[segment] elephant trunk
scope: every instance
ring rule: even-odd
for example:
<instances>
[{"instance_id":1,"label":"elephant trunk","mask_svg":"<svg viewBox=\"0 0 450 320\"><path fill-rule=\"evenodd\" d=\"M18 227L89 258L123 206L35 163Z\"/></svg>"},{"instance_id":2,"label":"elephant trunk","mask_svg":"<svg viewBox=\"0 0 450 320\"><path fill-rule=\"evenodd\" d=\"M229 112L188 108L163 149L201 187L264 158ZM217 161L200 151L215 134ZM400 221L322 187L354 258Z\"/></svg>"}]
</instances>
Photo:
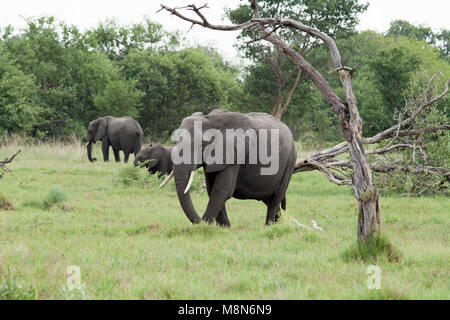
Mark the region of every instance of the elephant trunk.
<instances>
[{"instance_id":1,"label":"elephant trunk","mask_svg":"<svg viewBox=\"0 0 450 320\"><path fill-rule=\"evenodd\" d=\"M186 186L187 187L190 175L191 172L186 170L186 172L180 172L177 170L175 170L174 175L176 189L180 204L187 217L191 222L193 224L201 223L201 219L196 212L191 199L189 190L185 193Z\"/></svg>"},{"instance_id":2,"label":"elephant trunk","mask_svg":"<svg viewBox=\"0 0 450 320\"><path fill-rule=\"evenodd\" d=\"M89 141L87 145L87 155L90 162L93 162L97 160L96 158L92 158L92 143L93 145L92 141Z\"/></svg>"}]
</instances>

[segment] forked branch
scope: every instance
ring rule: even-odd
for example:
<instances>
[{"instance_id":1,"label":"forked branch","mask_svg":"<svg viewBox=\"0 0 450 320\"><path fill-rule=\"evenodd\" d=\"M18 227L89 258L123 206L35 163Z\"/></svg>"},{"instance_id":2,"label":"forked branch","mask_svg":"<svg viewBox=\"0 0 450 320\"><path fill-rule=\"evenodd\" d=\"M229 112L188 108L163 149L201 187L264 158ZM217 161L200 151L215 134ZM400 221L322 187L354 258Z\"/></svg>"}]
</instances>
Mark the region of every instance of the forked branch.
<instances>
[{"instance_id":1,"label":"forked branch","mask_svg":"<svg viewBox=\"0 0 450 320\"><path fill-rule=\"evenodd\" d=\"M17 155L21 152L21 149L19 149L14 155L10 157L5 159L2 161L0 161L0 169L4 170L3 171L0 175L0 180L4 175L6 173L12 172L6 165L12 162Z\"/></svg>"}]
</instances>

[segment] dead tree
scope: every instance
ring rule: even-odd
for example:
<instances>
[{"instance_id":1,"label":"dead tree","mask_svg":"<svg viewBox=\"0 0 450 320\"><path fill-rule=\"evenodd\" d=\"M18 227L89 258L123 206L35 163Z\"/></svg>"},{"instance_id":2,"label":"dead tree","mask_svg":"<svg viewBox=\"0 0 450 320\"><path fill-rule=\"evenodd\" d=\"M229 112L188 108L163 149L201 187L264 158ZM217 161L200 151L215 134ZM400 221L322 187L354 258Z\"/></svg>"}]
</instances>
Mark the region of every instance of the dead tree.
<instances>
[{"instance_id":1,"label":"dead tree","mask_svg":"<svg viewBox=\"0 0 450 320\"><path fill-rule=\"evenodd\" d=\"M161 10L165 10L190 23L214 30L226 31L247 30L257 30L260 36L252 41L267 40L278 50L283 53L314 82L318 89L331 106L332 111L338 115L345 140L342 147L346 147L351 156L351 166L353 171L352 184L355 196L359 204L359 215L357 231L359 243L364 243L371 238L376 238L381 227L380 218L379 196L377 190L373 187L372 172L363 145L362 124L352 86L352 69L343 65L339 51L333 39L320 31L294 20L275 17L271 18L260 18L256 1L252 0L253 18L241 24L233 25L214 25L208 21L201 11L206 5L199 7L192 5L180 8L172 8L162 5ZM335 69L339 74L341 82L345 90L346 102L339 98L322 75L298 52L289 46L276 32L280 28L285 27L294 28L328 44ZM192 18L180 13L180 9L192 10L198 17Z\"/></svg>"},{"instance_id":2,"label":"dead tree","mask_svg":"<svg viewBox=\"0 0 450 320\"><path fill-rule=\"evenodd\" d=\"M413 186L411 192L403 195L414 196L420 196L426 192L439 188L445 188L445 184L450 182L450 168L434 165L429 161L426 150L426 146L421 138L423 134L439 132L450 129L450 122L423 128L416 128L416 120L431 106L446 96L449 90L450 79L446 82L444 90L437 96L429 98L431 88L438 74L437 72L429 81L427 87L419 96L412 99L412 106L406 107L396 116L397 124L371 137L362 139L362 144L378 146L370 149L365 153L370 156L376 155L369 163L372 171L382 174L388 174L394 171L401 171L410 175L427 176L428 178ZM348 143L344 141L328 149L314 153L305 158L298 159L295 166L295 173L316 170L323 172L330 181L338 185L352 185L352 163L348 160L339 159L338 157L349 152ZM407 149L412 150L412 161L407 162L384 160L386 154ZM405 117L408 111L409 116Z\"/></svg>"},{"instance_id":3,"label":"dead tree","mask_svg":"<svg viewBox=\"0 0 450 320\"><path fill-rule=\"evenodd\" d=\"M0 175L0 179L3 178L4 174L7 173L11 172L11 171L6 165L12 162L17 155L21 152L21 149L19 149L14 155L9 158L7 158L2 161L0 161L0 169L4 170L3 171Z\"/></svg>"}]
</instances>

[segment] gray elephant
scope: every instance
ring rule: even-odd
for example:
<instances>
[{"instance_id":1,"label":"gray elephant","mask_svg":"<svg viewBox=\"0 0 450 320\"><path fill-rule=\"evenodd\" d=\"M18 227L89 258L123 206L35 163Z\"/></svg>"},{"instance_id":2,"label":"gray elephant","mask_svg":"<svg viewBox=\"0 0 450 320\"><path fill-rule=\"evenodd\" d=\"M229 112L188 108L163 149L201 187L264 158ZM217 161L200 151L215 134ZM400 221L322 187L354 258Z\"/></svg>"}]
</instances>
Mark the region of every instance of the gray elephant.
<instances>
[{"instance_id":1,"label":"gray elephant","mask_svg":"<svg viewBox=\"0 0 450 320\"><path fill-rule=\"evenodd\" d=\"M210 224L214 222L223 226L230 226L225 207L225 202L232 197L240 199L252 199L263 201L267 206L266 225L276 222L279 218L280 206L285 210L286 206L285 194L294 170L297 153L291 132L287 126L277 119L266 113L252 113L244 114L217 109L206 115L199 112L182 120L179 132L189 133L189 136L202 135L201 152L201 161L195 161L195 154L200 151L195 147L195 143L190 143L191 150L178 148L179 144L173 149L173 156L178 155L178 160L174 161L173 172L169 177L174 176L178 198L182 208L188 219L193 223L199 223L201 220L194 208L189 191L196 169L202 166L204 170L209 201L202 219ZM245 132L241 145L245 146L244 154L235 147L239 145L235 136L228 136L229 129L233 132ZM270 172L272 164L262 159L263 151L271 155L278 165L274 172ZM217 142L214 153L211 147L206 141ZM222 159L211 160L216 154L221 154ZM269 140L277 142L278 146L277 151ZM215 134L213 141L211 132ZM264 175L262 169L267 169ZM206 132L210 132L206 139ZM240 153L241 159L237 159Z\"/></svg>"},{"instance_id":2,"label":"gray elephant","mask_svg":"<svg viewBox=\"0 0 450 320\"><path fill-rule=\"evenodd\" d=\"M159 173L158 178L161 178L163 175L171 173L173 169L173 163L171 157L172 147L165 147L159 144L154 145L150 144L141 149L135 157L134 165L137 166L142 165L147 168L150 174Z\"/></svg>"},{"instance_id":3,"label":"gray elephant","mask_svg":"<svg viewBox=\"0 0 450 320\"><path fill-rule=\"evenodd\" d=\"M139 123L132 118L127 116L118 118L110 116L106 116L97 119L90 122L88 126L87 141L87 153L89 161L93 162L97 160L96 158L92 158L92 145L98 141L102 140L102 150L104 162L109 161L109 145L113 150L115 159L118 163L120 159L119 151L122 150L124 153L124 162L128 162L130 153L134 153L135 157L141 148L143 137L143 131Z\"/></svg>"}]
</instances>

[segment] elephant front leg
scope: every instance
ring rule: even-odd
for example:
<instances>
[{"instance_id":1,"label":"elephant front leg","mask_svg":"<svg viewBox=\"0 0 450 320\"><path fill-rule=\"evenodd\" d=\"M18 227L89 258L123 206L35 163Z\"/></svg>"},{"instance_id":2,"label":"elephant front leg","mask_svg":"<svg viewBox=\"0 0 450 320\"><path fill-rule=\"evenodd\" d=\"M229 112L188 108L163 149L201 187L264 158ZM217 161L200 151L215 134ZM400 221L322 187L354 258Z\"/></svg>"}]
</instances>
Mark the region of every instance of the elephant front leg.
<instances>
[{"instance_id":1,"label":"elephant front leg","mask_svg":"<svg viewBox=\"0 0 450 320\"><path fill-rule=\"evenodd\" d=\"M235 165L236 166L231 166L222 171L215 174L213 185L210 194L209 193L210 198L205 213L202 218L205 222L212 223L218 219L219 213L225 214L225 216L220 217L218 222L220 221L229 224L228 217L226 216L225 205L226 200L232 197L235 187L237 177L239 169L239 166Z\"/></svg>"},{"instance_id":2,"label":"elephant front leg","mask_svg":"<svg viewBox=\"0 0 450 320\"><path fill-rule=\"evenodd\" d=\"M109 160L109 142L106 138L102 140L102 150L104 162L108 162Z\"/></svg>"},{"instance_id":3,"label":"elephant front leg","mask_svg":"<svg viewBox=\"0 0 450 320\"><path fill-rule=\"evenodd\" d=\"M217 224L220 226L226 227L230 227L230 222L228 218L225 206L225 204L222 209L220 211L216 219Z\"/></svg>"},{"instance_id":4,"label":"elephant front leg","mask_svg":"<svg viewBox=\"0 0 450 320\"><path fill-rule=\"evenodd\" d=\"M217 224L221 226L228 227L230 227L230 222L227 215L225 203L223 207L220 211L216 219ZM208 196L210 196L212 191L213 185L214 187L215 174L205 174L206 187L208 194Z\"/></svg>"}]
</instances>

